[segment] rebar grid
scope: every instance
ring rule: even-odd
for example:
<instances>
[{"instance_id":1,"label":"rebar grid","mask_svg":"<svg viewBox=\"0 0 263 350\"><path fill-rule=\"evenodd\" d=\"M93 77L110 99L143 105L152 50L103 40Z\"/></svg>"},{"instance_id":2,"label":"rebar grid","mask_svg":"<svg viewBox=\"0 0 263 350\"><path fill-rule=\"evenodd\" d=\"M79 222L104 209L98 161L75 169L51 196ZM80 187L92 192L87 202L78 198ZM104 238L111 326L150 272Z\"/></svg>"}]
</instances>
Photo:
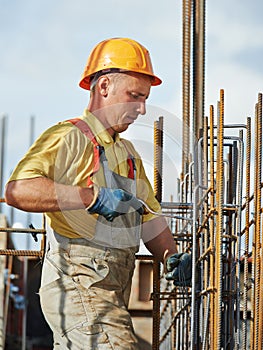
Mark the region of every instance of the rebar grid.
<instances>
[{"instance_id":1,"label":"rebar grid","mask_svg":"<svg viewBox=\"0 0 263 350\"><path fill-rule=\"evenodd\" d=\"M162 279L160 297L160 349L200 349L204 350L239 349L262 349L263 303L262 228L261 214L263 210L261 202L261 193L263 186L261 179L262 157L262 94L259 94L256 109L254 156L254 163L251 162L252 135L251 118L247 117L246 124L224 124L224 91L220 90L220 102L217 106L217 123L214 125L214 107L210 106L209 126L208 118L204 118L203 138L199 140L200 146L194 160L198 162L198 167L192 165L182 181L188 181L187 185L181 184L180 188L192 190L192 194L186 193L183 198L192 198L192 203L170 203L169 207L163 203L163 212L175 213L192 220L170 219L170 224L179 251L191 251L195 257L193 263L195 273L192 282L192 288L175 287ZM200 183L195 187L188 182L195 180L194 171L198 171ZM254 187L252 195L251 185L254 176ZM165 300L161 297L166 292ZM253 175L252 169L254 165L255 170Z\"/></svg>"},{"instance_id":2,"label":"rebar grid","mask_svg":"<svg viewBox=\"0 0 263 350\"><path fill-rule=\"evenodd\" d=\"M32 227L27 228L27 227L23 228L7 227L0 227L0 234L7 233L5 234L14 233L20 233L31 234L35 241L39 240L38 239L38 235L42 236L41 237L40 248L39 250L20 250L13 248L0 249L0 255L15 256L33 256L41 258L43 258L45 253L46 239L46 220L44 214L42 217L42 227L37 229L36 229ZM4 198L0 198L0 203L5 203L5 199Z\"/></svg>"}]
</instances>

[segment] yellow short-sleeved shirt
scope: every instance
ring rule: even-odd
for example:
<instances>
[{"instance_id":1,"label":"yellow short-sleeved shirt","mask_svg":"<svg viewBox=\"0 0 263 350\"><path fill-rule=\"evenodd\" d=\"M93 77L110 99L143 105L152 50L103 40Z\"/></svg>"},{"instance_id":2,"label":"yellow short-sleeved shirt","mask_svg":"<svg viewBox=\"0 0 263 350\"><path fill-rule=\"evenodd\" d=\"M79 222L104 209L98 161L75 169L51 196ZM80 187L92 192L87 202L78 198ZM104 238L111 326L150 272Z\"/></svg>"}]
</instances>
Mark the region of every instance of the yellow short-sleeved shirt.
<instances>
[{"instance_id":1,"label":"yellow short-sleeved shirt","mask_svg":"<svg viewBox=\"0 0 263 350\"><path fill-rule=\"evenodd\" d=\"M85 187L89 176L91 176L92 181L100 186L105 186L105 181L102 167L100 167L97 173L92 176L94 168L94 159L93 144L78 128L68 121L64 121L59 123L45 131L35 142L18 164L8 181L41 177L46 177L58 183ZM97 118L85 109L84 115L79 118L87 123L95 136L98 143L104 147L106 156L108 161L109 168L120 175L128 177L129 167L127 162L128 152L135 158L137 173L137 197L145 201L152 210L156 211L160 211L160 206L154 195L152 188L147 177L140 157L130 142L117 136L114 140L104 128ZM52 228L60 234L70 238L82 236L91 239L94 235L97 215L90 215L83 209L76 210L68 210L45 213ZM154 216L151 214L147 214L142 217L144 222L151 220Z\"/></svg>"}]
</instances>

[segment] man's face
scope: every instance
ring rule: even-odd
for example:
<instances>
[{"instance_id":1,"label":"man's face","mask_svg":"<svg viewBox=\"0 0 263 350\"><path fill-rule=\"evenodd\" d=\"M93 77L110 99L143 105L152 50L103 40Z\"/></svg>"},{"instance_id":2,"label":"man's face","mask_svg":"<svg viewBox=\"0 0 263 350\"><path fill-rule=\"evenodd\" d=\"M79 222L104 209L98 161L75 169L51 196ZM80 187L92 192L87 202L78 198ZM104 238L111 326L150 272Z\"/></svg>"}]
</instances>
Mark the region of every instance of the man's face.
<instances>
[{"instance_id":1,"label":"man's face","mask_svg":"<svg viewBox=\"0 0 263 350\"><path fill-rule=\"evenodd\" d=\"M136 120L139 115L144 115L146 112L146 108L145 104L150 92L151 84L150 78L144 75L136 73L131 73L127 74L121 74L117 80L109 76L109 87L107 97L105 97L105 106L106 106L104 118L104 125L112 136L116 133L120 133L126 130Z\"/></svg>"}]
</instances>

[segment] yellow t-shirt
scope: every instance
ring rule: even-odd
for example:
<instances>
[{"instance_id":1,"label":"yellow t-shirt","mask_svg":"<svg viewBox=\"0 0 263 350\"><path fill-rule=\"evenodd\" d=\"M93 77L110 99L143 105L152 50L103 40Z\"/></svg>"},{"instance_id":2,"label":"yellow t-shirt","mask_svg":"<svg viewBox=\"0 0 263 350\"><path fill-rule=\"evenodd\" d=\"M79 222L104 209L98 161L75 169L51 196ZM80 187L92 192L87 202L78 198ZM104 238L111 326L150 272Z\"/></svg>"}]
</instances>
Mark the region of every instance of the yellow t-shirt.
<instances>
[{"instance_id":1,"label":"yellow t-shirt","mask_svg":"<svg viewBox=\"0 0 263 350\"><path fill-rule=\"evenodd\" d=\"M94 160L93 143L78 128L68 121L64 121L59 123L48 129L39 137L18 164L8 181L41 177L47 177L57 183L76 186L86 187L88 178L90 175L93 182L100 186L106 186L102 166L100 166L98 172L92 176L94 168ZM145 201L152 210L160 212L161 208L158 202L155 198L152 188L147 177L140 157L129 140L121 139L118 134L114 140L95 116L86 110L81 118L87 123L95 136L98 143L104 147L107 160L110 169L120 175L126 177L128 176L129 168L127 161L128 152L135 158L137 183L137 197ZM77 210L67 210L45 213L52 228L60 234L70 238L82 236L91 239L94 235L97 215L89 215L84 208ZM143 217L143 223L150 220L155 216L151 214L145 214Z\"/></svg>"}]
</instances>

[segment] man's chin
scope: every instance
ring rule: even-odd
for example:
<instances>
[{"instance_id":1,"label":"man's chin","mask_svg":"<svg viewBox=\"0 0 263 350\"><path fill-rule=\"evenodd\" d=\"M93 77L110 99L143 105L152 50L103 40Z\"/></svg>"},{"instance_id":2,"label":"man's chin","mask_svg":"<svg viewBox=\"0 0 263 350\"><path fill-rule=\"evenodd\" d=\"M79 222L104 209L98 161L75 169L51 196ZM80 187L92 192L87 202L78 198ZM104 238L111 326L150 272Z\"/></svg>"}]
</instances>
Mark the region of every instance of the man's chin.
<instances>
[{"instance_id":1,"label":"man's chin","mask_svg":"<svg viewBox=\"0 0 263 350\"><path fill-rule=\"evenodd\" d=\"M126 123L124 124L116 125L116 126L112 128L115 132L120 133L126 131L131 124L130 123Z\"/></svg>"}]
</instances>

